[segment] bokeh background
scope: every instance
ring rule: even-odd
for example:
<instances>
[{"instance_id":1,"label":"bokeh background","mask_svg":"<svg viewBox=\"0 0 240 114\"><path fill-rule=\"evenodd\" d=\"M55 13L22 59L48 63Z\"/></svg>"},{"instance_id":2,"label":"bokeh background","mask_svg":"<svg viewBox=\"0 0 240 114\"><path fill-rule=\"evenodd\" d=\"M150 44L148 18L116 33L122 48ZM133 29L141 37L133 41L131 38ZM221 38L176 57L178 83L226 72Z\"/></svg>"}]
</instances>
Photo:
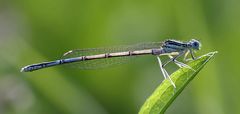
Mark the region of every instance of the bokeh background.
<instances>
[{"instance_id":1,"label":"bokeh background","mask_svg":"<svg viewBox=\"0 0 240 114\"><path fill-rule=\"evenodd\" d=\"M199 39L202 43L202 50L197 53L198 56L211 51L216 51L220 52L204 68L167 110L166 114L240 114L240 93L239 89L240 85L240 72L238 68L240 64L239 60L240 56L239 52L240 34L240 0L234 0L151 0L53 0L0 0L0 114L136 114L146 99L163 80L162 75L160 71L155 57L149 56L139 58L131 63L109 68L97 70L81 70L68 68L61 66L37 71L30 73L23 73L19 72L20 68L29 64L58 59L67 51L73 49L97 47L106 47L115 45L132 44L144 42L156 42L171 38L186 41L192 38ZM168 69L172 71L177 68L172 64Z\"/></svg>"}]
</instances>

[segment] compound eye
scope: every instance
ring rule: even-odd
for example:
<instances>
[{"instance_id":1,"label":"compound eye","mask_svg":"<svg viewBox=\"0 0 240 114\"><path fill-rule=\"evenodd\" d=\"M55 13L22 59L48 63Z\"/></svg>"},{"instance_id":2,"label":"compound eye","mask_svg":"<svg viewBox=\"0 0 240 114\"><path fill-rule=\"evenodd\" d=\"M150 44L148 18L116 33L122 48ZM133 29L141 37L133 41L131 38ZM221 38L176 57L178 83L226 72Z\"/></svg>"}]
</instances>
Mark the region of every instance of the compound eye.
<instances>
[{"instance_id":1,"label":"compound eye","mask_svg":"<svg viewBox=\"0 0 240 114\"><path fill-rule=\"evenodd\" d=\"M196 43L195 41L193 44L194 47L197 47L198 45L197 41Z\"/></svg>"}]
</instances>

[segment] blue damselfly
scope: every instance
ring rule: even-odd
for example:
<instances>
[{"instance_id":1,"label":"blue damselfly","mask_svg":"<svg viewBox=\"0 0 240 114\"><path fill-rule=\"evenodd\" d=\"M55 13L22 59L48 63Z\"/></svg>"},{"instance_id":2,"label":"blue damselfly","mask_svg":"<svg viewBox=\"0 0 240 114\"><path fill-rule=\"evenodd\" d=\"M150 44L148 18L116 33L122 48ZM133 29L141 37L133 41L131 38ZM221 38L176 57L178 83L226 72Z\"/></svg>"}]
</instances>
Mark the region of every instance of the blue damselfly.
<instances>
[{"instance_id":1,"label":"blue damselfly","mask_svg":"<svg viewBox=\"0 0 240 114\"><path fill-rule=\"evenodd\" d=\"M176 87L173 81L172 81L164 67L168 64L168 63L173 62L180 67L185 67L194 70L189 66L177 60L179 57L184 55L185 60L189 52L193 60L195 58L193 54L194 50L199 50L201 46L201 44L198 40L192 39L191 40L187 42L183 42L175 40L166 40L163 42L159 42L145 43L134 45L128 46L124 46L105 48L95 48L87 49L73 50L69 51L64 54L62 59L57 60L48 62L44 62L30 65L26 66L21 69L21 72L28 72L37 70L49 67L65 64L70 64L76 66L81 69L94 69L109 66L123 62L129 59L130 58L137 56L148 55L152 55L156 56L161 70L165 79L168 78L174 87ZM163 65L160 58L160 56L164 55L168 55L170 59L165 63Z\"/></svg>"}]
</instances>

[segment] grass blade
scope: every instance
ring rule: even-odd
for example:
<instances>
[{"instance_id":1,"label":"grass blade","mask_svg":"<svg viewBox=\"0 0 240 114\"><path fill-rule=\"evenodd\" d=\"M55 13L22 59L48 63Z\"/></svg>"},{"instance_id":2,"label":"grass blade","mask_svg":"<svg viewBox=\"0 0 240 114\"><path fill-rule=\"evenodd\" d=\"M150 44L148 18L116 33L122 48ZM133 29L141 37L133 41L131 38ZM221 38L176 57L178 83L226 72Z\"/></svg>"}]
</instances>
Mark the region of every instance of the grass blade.
<instances>
[{"instance_id":1,"label":"grass blade","mask_svg":"<svg viewBox=\"0 0 240 114\"><path fill-rule=\"evenodd\" d=\"M175 99L183 90L188 84L196 75L206 64L217 52L211 52L209 53L204 55L193 61L191 61L187 64L190 66L197 71L195 73L193 70L186 68L181 68L172 74L171 77L174 82L176 86L176 88L175 90L168 79L163 81L157 88L150 97L146 100L144 104L141 108L139 112L139 114L163 114L166 110L171 104Z\"/></svg>"}]
</instances>

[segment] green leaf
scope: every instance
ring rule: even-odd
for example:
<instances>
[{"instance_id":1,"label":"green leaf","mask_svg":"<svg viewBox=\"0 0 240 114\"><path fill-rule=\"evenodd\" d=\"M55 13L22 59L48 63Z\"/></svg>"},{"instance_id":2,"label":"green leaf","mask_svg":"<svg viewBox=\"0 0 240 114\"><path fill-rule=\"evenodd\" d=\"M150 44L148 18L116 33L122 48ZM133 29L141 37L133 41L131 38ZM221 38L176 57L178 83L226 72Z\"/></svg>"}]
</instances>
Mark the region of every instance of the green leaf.
<instances>
[{"instance_id":1,"label":"green leaf","mask_svg":"<svg viewBox=\"0 0 240 114\"><path fill-rule=\"evenodd\" d=\"M157 88L150 97L146 100L144 104L141 108L139 112L139 114L163 114L166 110L171 104L175 99L183 90L196 75L206 64L217 52L211 52L209 53L204 55L195 60L189 62L188 65L192 67L192 68L196 70L195 73L193 70L186 68L181 68L176 71L177 72L172 73L171 78L174 82L176 86L175 90L174 88L168 79L165 79Z\"/></svg>"}]
</instances>

